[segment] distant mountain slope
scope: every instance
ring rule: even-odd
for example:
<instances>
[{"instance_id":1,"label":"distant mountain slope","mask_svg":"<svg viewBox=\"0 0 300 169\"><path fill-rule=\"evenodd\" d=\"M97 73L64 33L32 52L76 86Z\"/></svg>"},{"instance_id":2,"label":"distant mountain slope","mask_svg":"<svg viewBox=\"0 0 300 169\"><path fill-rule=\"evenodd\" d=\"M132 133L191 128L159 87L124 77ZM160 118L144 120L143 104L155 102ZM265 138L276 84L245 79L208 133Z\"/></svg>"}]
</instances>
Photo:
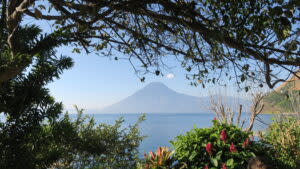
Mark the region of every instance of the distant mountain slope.
<instances>
[{"instance_id":1,"label":"distant mountain slope","mask_svg":"<svg viewBox=\"0 0 300 169\"><path fill-rule=\"evenodd\" d=\"M284 83L279 87L276 90L268 92L265 96L263 100L264 106L265 104L264 113L295 113L300 111L300 80L295 77L294 77L289 80L289 81ZM298 74L300 75L300 71Z\"/></svg>"},{"instance_id":2,"label":"distant mountain slope","mask_svg":"<svg viewBox=\"0 0 300 169\"><path fill-rule=\"evenodd\" d=\"M287 85L288 87L286 88L289 88L291 90L299 90L300 92L300 79L294 75L290 78L290 79L280 85L280 86L275 89L275 91L280 92L280 90L284 89ZM300 69L296 74L296 75L300 77Z\"/></svg>"},{"instance_id":3,"label":"distant mountain slope","mask_svg":"<svg viewBox=\"0 0 300 169\"><path fill-rule=\"evenodd\" d=\"M100 113L201 113L209 111L210 103L210 97L197 97L179 93L169 88L161 83L155 82L150 84L138 91L132 95L124 99L119 102L105 108L100 111ZM232 103L237 102L237 98L232 97L228 98ZM240 99L243 104L248 104L248 101Z\"/></svg>"}]
</instances>

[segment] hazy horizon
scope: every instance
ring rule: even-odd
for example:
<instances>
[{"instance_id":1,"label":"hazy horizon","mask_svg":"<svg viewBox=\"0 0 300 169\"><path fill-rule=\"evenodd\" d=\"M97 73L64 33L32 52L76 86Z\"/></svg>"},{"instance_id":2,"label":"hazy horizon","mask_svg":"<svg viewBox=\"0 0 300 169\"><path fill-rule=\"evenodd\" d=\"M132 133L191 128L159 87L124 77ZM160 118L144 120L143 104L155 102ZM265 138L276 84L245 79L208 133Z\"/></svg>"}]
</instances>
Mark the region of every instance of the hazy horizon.
<instances>
[{"instance_id":1,"label":"hazy horizon","mask_svg":"<svg viewBox=\"0 0 300 169\"><path fill-rule=\"evenodd\" d=\"M170 88L164 84L160 82L152 82L147 85L141 89L137 90L133 94L126 97L121 100L114 103L105 107L96 109L86 109L85 113L99 114L122 113L161 113L200 113L211 112L210 108L211 106L211 97L216 101L222 101L225 107L229 107L234 110L237 108L236 105L243 104L246 110L249 105L250 105L250 101L244 99L240 97L227 96L216 94L209 96L194 96L181 93ZM75 108L68 108L69 113L76 113Z\"/></svg>"}]
</instances>

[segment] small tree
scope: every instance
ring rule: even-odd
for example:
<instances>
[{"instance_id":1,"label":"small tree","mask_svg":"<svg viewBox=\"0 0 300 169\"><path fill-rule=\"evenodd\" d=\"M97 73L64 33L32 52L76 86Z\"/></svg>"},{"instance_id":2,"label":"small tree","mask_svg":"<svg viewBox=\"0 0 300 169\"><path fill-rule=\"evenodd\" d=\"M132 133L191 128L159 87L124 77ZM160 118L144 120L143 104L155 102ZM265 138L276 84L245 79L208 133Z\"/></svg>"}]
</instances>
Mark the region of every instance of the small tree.
<instances>
[{"instance_id":1,"label":"small tree","mask_svg":"<svg viewBox=\"0 0 300 169\"><path fill-rule=\"evenodd\" d=\"M235 121L236 126L241 126L239 127L244 128L245 120L241 121L241 117L243 109L243 105L239 105L239 110L238 108L237 116L235 116L236 114L232 109L232 108L224 106L224 104L220 101L221 102L216 102L212 97L211 100L211 109L216 115L216 119L222 123L225 123L230 125L234 124L234 119ZM264 97L263 93L259 92L252 96L252 100L251 109L249 115L249 124L247 128L245 130L249 132L252 131L252 130L255 120L257 120L257 116L262 113L263 109L264 109L264 105L262 101Z\"/></svg>"}]
</instances>

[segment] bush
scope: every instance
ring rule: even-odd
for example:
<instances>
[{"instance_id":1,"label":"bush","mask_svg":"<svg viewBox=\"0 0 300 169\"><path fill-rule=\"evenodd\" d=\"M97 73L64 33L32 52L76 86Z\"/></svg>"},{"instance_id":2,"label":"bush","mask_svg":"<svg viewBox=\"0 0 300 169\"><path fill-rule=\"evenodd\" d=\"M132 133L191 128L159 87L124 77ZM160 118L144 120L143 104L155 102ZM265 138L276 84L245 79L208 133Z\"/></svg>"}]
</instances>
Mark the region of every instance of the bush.
<instances>
[{"instance_id":1,"label":"bush","mask_svg":"<svg viewBox=\"0 0 300 169\"><path fill-rule=\"evenodd\" d=\"M296 166L297 160L299 164L300 158L300 120L293 117L289 117L279 120L274 120L270 125L266 132L263 136L263 141L267 144L271 145L272 150L273 151L269 153L272 154L273 158L282 163L285 164L285 168L295 168Z\"/></svg>"},{"instance_id":2,"label":"bush","mask_svg":"<svg viewBox=\"0 0 300 169\"><path fill-rule=\"evenodd\" d=\"M54 168L85 168L106 169L125 168L123 169L134 168L138 159L138 148L143 138L140 134L138 127L139 123L144 120L144 115L140 117L138 121L133 125L126 128L122 125L124 121L122 118L116 121L114 125L110 125L102 123L97 126L95 124L93 118L84 117L80 116L83 112L79 111L79 117L74 121L70 121L68 115L57 125L59 128L55 130L67 137L65 138L55 144L56 147L64 147L63 154L58 161L51 166ZM69 142L61 142L65 140Z\"/></svg>"},{"instance_id":3,"label":"bush","mask_svg":"<svg viewBox=\"0 0 300 169\"><path fill-rule=\"evenodd\" d=\"M186 164L190 168L208 168L212 169L216 168L241 169L247 167L247 163L250 158L255 156L255 152L259 151L260 145L254 142L250 141L249 137L251 133L245 132L238 128L232 125L218 123L217 120L213 120L213 126L209 128L195 128L188 132L184 135L180 135L176 137L174 141L171 142L175 149L175 157L178 161Z\"/></svg>"}]
</instances>

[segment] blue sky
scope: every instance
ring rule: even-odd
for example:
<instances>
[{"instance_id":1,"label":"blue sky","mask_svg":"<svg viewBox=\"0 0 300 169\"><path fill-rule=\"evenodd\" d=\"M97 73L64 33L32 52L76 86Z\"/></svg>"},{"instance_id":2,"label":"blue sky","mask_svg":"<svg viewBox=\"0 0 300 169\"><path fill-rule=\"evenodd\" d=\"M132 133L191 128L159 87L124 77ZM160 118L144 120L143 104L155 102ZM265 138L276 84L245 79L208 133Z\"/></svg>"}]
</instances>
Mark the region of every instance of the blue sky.
<instances>
[{"instance_id":1,"label":"blue sky","mask_svg":"<svg viewBox=\"0 0 300 169\"><path fill-rule=\"evenodd\" d=\"M88 55L84 53L80 54L71 53L72 47L65 46L57 49L59 55L60 54L71 56L74 60L75 64L72 69L64 71L61 78L48 85L52 94L58 101L62 101L64 104L66 109L70 109L74 104L85 109L100 109L116 102L130 95L152 82L162 82L170 88L178 92L196 96L205 96L213 94L219 94L219 93L230 96L236 96L245 97L245 93L237 93L237 89L234 84L229 84L234 86L232 87L223 88L218 86L208 86L204 89L201 87L193 87L189 85L189 81L185 79L185 71L179 66L177 62L173 61L171 56L168 61L174 67L168 71L164 72L166 76L156 76L152 74L146 75L146 80L143 84L135 74L133 69L127 60L116 60L105 57L98 56L92 53ZM173 74L175 78L167 78L166 74Z\"/></svg>"},{"instance_id":2,"label":"blue sky","mask_svg":"<svg viewBox=\"0 0 300 169\"><path fill-rule=\"evenodd\" d=\"M229 96L236 96L244 98L248 98L251 94L239 93L237 91L238 89L233 80L227 83L229 87L225 88L215 85L216 86L209 85L204 90L201 86L197 87L193 87L189 85L189 81L185 79L185 71L171 55L167 61L172 68L170 70L163 72L166 75L170 73L174 75L174 78L170 78L158 76L151 74L146 75L146 80L143 84L135 74L133 69L127 60L116 60L105 57L98 56L93 53L87 55L84 53L80 54L72 53L72 46L65 46L57 49L57 55L64 55L72 57L75 63L74 67L72 69L64 71L60 79L56 80L48 85L51 93L56 99L56 100L64 103L66 109L72 109L74 104L87 110L92 109L100 109L123 99L152 82L162 82L170 88L178 92L196 96L206 96L214 94L221 94ZM23 24L36 24L42 28L44 33L51 32L51 24L46 21L41 21L37 22L33 19L27 18L23 22Z\"/></svg>"}]
</instances>

